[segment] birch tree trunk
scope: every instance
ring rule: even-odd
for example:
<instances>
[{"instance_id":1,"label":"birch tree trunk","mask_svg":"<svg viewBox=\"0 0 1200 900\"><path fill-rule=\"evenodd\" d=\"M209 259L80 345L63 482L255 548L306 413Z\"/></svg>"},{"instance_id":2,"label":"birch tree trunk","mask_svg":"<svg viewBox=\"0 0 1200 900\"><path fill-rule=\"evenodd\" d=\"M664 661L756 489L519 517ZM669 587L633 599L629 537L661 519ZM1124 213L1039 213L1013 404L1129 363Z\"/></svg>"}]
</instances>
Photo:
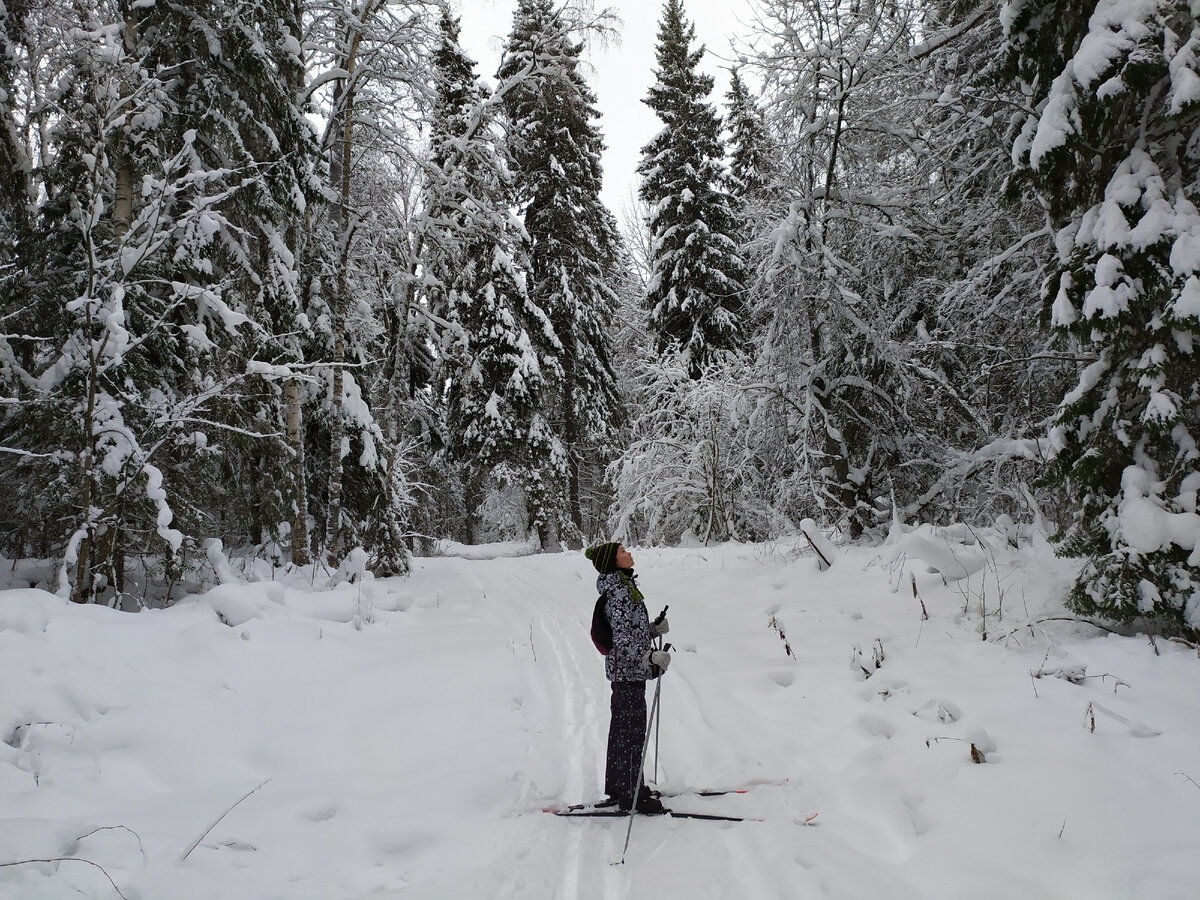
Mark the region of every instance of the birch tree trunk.
<instances>
[{"instance_id":1,"label":"birch tree trunk","mask_svg":"<svg viewBox=\"0 0 1200 900\"><path fill-rule=\"evenodd\" d=\"M302 413L299 386L297 379L290 379L285 383L284 394L286 413L286 433L288 445L292 451L291 478L293 495L291 504L292 514L290 534L293 564L300 566L310 563L307 522L308 514L305 475L304 444L302 428Z\"/></svg>"}]
</instances>

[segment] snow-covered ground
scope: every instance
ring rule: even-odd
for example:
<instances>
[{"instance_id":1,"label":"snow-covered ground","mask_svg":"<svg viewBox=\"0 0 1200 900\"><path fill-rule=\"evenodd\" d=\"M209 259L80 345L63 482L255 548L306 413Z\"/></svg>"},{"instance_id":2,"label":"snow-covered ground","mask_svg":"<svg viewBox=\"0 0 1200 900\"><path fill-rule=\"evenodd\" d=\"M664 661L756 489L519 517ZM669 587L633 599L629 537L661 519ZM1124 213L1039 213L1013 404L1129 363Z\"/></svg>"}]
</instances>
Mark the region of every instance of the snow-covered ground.
<instances>
[{"instance_id":1,"label":"snow-covered ground","mask_svg":"<svg viewBox=\"0 0 1200 900\"><path fill-rule=\"evenodd\" d=\"M744 795L672 798L674 808L762 819L738 823L638 817L624 866L620 864L626 819L563 819L540 812L546 806L599 797L608 709L601 659L587 638L595 574L580 553L485 559L418 559L412 577L314 589L310 576L253 585L225 585L166 609L133 614L73 605L34 589L0 592L0 862L79 859L0 866L2 900L77 897L153 900L357 900L361 898L871 898L1019 898L1023 900L1195 898L1200 825L1200 664L1193 648L1054 620L1072 569L1037 541L1016 551L995 535L984 553L962 534L926 531L884 548L841 550L827 572L794 543L634 552L652 615L669 602L675 660L663 683L658 787L665 791L754 785ZM948 583L930 564L963 576Z\"/></svg>"}]
</instances>

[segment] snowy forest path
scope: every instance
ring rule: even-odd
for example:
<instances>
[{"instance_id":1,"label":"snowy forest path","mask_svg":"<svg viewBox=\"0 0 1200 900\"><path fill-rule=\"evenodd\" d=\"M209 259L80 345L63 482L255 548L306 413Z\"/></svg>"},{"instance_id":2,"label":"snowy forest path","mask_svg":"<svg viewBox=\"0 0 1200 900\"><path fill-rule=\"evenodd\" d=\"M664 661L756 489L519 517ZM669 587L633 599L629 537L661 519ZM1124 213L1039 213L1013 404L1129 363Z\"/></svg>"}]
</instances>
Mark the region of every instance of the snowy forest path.
<instances>
[{"instance_id":1,"label":"snowy forest path","mask_svg":"<svg viewBox=\"0 0 1200 900\"><path fill-rule=\"evenodd\" d=\"M529 694L541 714L531 718L535 731L527 736L532 760L550 764L542 769L552 781L536 784L547 804L576 802L579 798L596 796L601 790L599 765L603 764L607 717L607 689L601 657L595 653L588 638L592 590L589 578L563 577L559 560L527 556L519 561L497 565L492 589L506 601L504 614L515 633L524 630L531 652L523 673ZM536 845L554 896L566 900L584 900L621 895L612 882L605 856L608 842L597 842L580 829L556 829L540 822L543 833ZM498 897L526 897L530 879L514 873Z\"/></svg>"},{"instance_id":2,"label":"snowy forest path","mask_svg":"<svg viewBox=\"0 0 1200 900\"><path fill-rule=\"evenodd\" d=\"M0 686L0 740L0 863L78 857L101 865L125 896L179 900L328 900L660 900L673 897L940 900L1191 898L1196 888L1188 851L1199 837L1190 767L1196 744L1195 650L1180 644L1021 627L1021 641L980 640L980 621L936 574L915 572L931 619L924 620L871 550L847 550L830 571L769 546L637 550L639 581L652 615L669 603L674 660L662 682L660 787L676 811L744 817L740 823L637 816L623 866L626 818L562 818L540 812L548 805L598 799L604 765L608 686L587 632L595 596L591 565L572 552L497 559L418 558L410 576L324 586L304 580L225 584L163 609L126 614L26 589L0 592ZM0 867L0 900L114 895L102 872L77 862ZM1070 586L1071 568L1048 554L1014 556L1010 571L1028 597L1007 628L1033 617L1059 616L1055 585ZM689 790L743 787L749 791L702 798ZM1080 683L1053 675L1086 667L1097 674ZM1095 731L1079 722L1083 709L1096 709Z\"/></svg>"}]
</instances>

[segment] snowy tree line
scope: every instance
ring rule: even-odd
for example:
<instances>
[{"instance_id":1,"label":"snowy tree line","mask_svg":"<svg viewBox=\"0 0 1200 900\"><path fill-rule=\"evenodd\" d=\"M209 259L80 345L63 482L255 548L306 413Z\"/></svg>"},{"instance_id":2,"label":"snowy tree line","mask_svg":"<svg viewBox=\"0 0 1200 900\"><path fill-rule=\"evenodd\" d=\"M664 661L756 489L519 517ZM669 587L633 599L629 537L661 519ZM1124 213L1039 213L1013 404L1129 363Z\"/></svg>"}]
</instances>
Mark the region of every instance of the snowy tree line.
<instances>
[{"instance_id":1,"label":"snowy tree line","mask_svg":"<svg viewBox=\"0 0 1200 900\"><path fill-rule=\"evenodd\" d=\"M584 47L618 25L610 14L574 3L519 0L498 72L481 75L459 44L456 10L437 0L0 0L0 456L4 555L54 560L59 588L77 600L110 600L138 583L172 584L228 550L281 563L338 562L361 546L378 574L398 573L436 537L470 542L532 536L546 549L610 534L631 542L767 538L811 517L852 537L883 535L894 522L1045 518L1060 525L1064 549L1088 558L1071 602L1121 620L1151 613L1174 627L1200 626L1196 336L1200 325L1200 8L1195 0L758 0L752 33L735 51L729 94L716 98L682 0L664 3L648 97L664 128L642 151L639 218L624 237L599 198L603 133L581 62Z\"/></svg>"},{"instance_id":2,"label":"snowy tree line","mask_svg":"<svg viewBox=\"0 0 1200 900\"><path fill-rule=\"evenodd\" d=\"M809 515L850 535L883 534L896 522L994 522L1001 516L1056 522L1063 550L1088 560L1069 600L1076 610L1124 621L1149 615L1171 628L1200 629L1200 518L1197 514L1200 365L1193 351L1200 321L1200 6L1194 0L1004 1L759 0L753 35L737 51L723 122L721 164L714 164L711 88L679 0L667 0L659 34L657 81L647 100L667 127L644 151L642 194L649 224L647 305L660 350L671 344L677 357L647 361L635 386L630 444L613 466L619 534L633 540L757 538L780 533Z\"/></svg>"},{"instance_id":3,"label":"snowy tree line","mask_svg":"<svg viewBox=\"0 0 1200 900\"><path fill-rule=\"evenodd\" d=\"M353 2L60 0L34 4L8 0L0 7L4 196L1 231L4 553L56 560L60 586L78 600L110 598L144 576L169 584L226 547L302 564L314 556L336 565L352 547L364 547L376 572L404 572L411 542L421 535L488 536L485 529L538 530L546 544L583 533L581 488L611 444L615 390L606 335L622 267L615 227L598 199L600 140L592 96L577 71L583 38L605 25L539 1L521 5L495 87L483 87L458 45L456 19L442 3L359 0ZM477 510L491 497L508 498L511 514L484 525ZM566 117L574 128L563 147L552 146Z\"/></svg>"}]
</instances>

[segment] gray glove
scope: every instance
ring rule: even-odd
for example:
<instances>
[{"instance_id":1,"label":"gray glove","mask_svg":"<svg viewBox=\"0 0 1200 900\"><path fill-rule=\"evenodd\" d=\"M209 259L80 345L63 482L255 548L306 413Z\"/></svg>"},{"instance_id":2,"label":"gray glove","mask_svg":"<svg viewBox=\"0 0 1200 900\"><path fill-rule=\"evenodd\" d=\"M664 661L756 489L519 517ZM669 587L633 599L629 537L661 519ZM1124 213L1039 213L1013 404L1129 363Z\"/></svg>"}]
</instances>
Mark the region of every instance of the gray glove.
<instances>
[{"instance_id":1,"label":"gray glove","mask_svg":"<svg viewBox=\"0 0 1200 900\"><path fill-rule=\"evenodd\" d=\"M659 636L666 635L669 631L669 624L667 618L664 616L660 616L651 623L651 630L654 635Z\"/></svg>"},{"instance_id":2,"label":"gray glove","mask_svg":"<svg viewBox=\"0 0 1200 900\"><path fill-rule=\"evenodd\" d=\"M656 667L663 673L668 669L671 659L670 653L665 650L656 649L648 652L646 659L649 664Z\"/></svg>"}]
</instances>

